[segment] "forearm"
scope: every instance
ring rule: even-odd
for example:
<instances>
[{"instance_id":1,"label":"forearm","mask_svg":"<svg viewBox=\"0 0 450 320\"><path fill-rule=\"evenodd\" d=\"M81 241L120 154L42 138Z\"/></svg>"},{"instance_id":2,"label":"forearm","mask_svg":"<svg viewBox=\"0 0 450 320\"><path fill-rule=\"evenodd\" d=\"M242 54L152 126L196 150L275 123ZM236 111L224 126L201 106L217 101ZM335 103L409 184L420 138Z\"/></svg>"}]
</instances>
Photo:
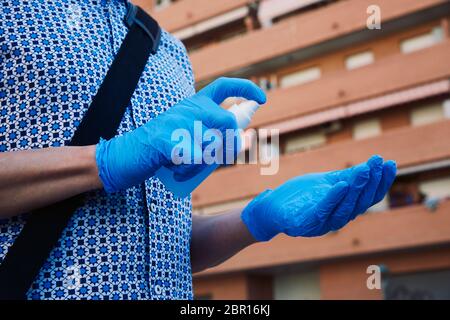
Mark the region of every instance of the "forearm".
<instances>
[{"instance_id":1,"label":"forearm","mask_svg":"<svg viewBox=\"0 0 450 320\"><path fill-rule=\"evenodd\" d=\"M99 180L95 158L95 146L85 147L67 147L0 153L0 219L16 215L57 202L87 191L97 189L102 187L101 181Z\"/></svg>"},{"instance_id":2,"label":"forearm","mask_svg":"<svg viewBox=\"0 0 450 320\"><path fill-rule=\"evenodd\" d=\"M227 213L211 216L193 216L193 227L191 245L191 260L193 272L198 272L217 265L225 261L246 247L254 243L255 240L249 232L241 219L241 210L234 210Z\"/></svg>"}]
</instances>

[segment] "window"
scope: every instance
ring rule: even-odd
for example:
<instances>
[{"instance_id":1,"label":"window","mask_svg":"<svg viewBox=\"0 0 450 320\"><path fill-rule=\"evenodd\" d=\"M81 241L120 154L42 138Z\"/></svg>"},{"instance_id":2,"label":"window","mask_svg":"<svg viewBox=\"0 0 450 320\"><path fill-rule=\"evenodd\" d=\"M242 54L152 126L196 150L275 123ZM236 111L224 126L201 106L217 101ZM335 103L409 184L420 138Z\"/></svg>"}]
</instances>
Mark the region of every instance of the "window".
<instances>
[{"instance_id":1,"label":"window","mask_svg":"<svg viewBox=\"0 0 450 320\"><path fill-rule=\"evenodd\" d=\"M295 14L301 11L303 12L306 8L310 7L315 8L317 4L322 2L326 2L326 0L265 0L260 2L258 13L258 17L262 26L266 28L271 26L274 20L278 20L282 17L290 16L291 14Z\"/></svg>"},{"instance_id":2,"label":"window","mask_svg":"<svg viewBox=\"0 0 450 320\"><path fill-rule=\"evenodd\" d=\"M420 273L402 274L404 275L388 274L383 277L384 284L383 288L384 298L387 300L446 300L450 299L450 292L448 284L450 283L450 270L443 270L441 271L431 271Z\"/></svg>"},{"instance_id":3,"label":"window","mask_svg":"<svg viewBox=\"0 0 450 320\"><path fill-rule=\"evenodd\" d=\"M446 177L444 178L436 179L428 181L423 182L419 184L419 188L422 193L428 198L442 198L449 197L450 195L450 177Z\"/></svg>"},{"instance_id":4,"label":"window","mask_svg":"<svg viewBox=\"0 0 450 320\"><path fill-rule=\"evenodd\" d=\"M186 40L198 36L203 36L208 32L214 32L215 36L213 37L217 40L223 41L227 39L246 32L244 25L240 23L236 26L231 24L241 21L248 15L249 11L248 7L242 7L197 23L173 33L174 36L181 40ZM222 28L222 32L219 32L218 28Z\"/></svg>"},{"instance_id":5,"label":"window","mask_svg":"<svg viewBox=\"0 0 450 320\"><path fill-rule=\"evenodd\" d=\"M380 202L374 205L367 210L369 212L383 212L389 210L390 206L389 198L390 197L386 196Z\"/></svg>"},{"instance_id":6,"label":"window","mask_svg":"<svg viewBox=\"0 0 450 320\"><path fill-rule=\"evenodd\" d=\"M353 138L356 140L360 140L376 136L380 134L381 134L381 128L380 121L377 119L371 119L367 120L361 121L355 124L353 128Z\"/></svg>"},{"instance_id":7,"label":"window","mask_svg":"<svg viewBox=\"0 0 450 320\"><path fill-rule=\"evenodd\" d=\"M412 205L422 203L425 199L424 194L420 192L418 184L412 181L408 181L408 179L401 179L401 177L395 180L395 182L389 191L389 204L390 208L398 208Z\"/></svg>"},{"instance_id":8,"label":"window","mask_svg":"<svg viewBox=\"0 0 450 320\"><path fill-rule=\"evenodd\" d=\"M313 67L311 68L303 69L303 70L286 75L281 78L280 84L282 88L285 88L303 84L319 79L321 76L321 69L318 67Z\"/></svg>"},{"instance_id":9,"label":"window","mask_svg":"<svg viewBox=\"0 0 450 320\"><path fill-rule=\"evenodd\" d=\"M320 299L320 285L319 272L312 270L310 271L289 272L289 273L284 272L274 276L274 300L316 300Z\"/></svg>"},{"instance_id":10,"label":"window","mask_svg":"<svg viewBox=\"0 0 450 320\"><path fill-rule=\"evenodd\" d=\"M286 153L290 153L304 151L324 145L326 142L326 137L324 133L320 132L314 133L301 134L289 137L286 141L285 150Z\"/></svg>"},{"instance_id":11,"label":"window","mask_svg":"<svg viewBox=\"0 0 450 320\"><path fill-rule=\"evenodd\" d=\"M411 125L416 126L424 125L440 121L445 118L444 113L444 109L441 103L438 103L429 105L422 106L411 111Z\"/></svg>"},{"instance_id":12,"label":"window","mask_svg":"<svg viewBox=\"0 0 450 320\"><path fill-rule=\"evenodd\" d=\"M277 87L276 83L276 79L272 77L268 78L264 77L259 79L259 85L263 90L268 91L276 88Z\"/></svg>"},{"instance_id":13,"label":"window","mask_svg":"<svg viewBox=\"0 0 450 320\"><path fill-rule=\"evenodd\" d=\"M365 66L373 63L375 59L372 51L364 51L366 52L362 52L348 56L345 61L346 69L351 70Z\"/></svg>"},{"instance_id":14,"label":"window","mask_svg":"<svg viewBox=\"0 0 450 320\"><path fill-rule=\"evenodd\" d=\"M443 105L444 111L444 117L446 118L450 118L450 99L445 101L444 101Z\"/></svg>"},{"instance_id":15,"label":"window","mask_svg":"<svg viewBox=\"0 0 450 320\"><path fill-rule=\"evenodd\" d=\"M171 4L172 1L170 0L156 0L156 2L155 6L157 10L163 9L167 7Z\"/></svg>"},{"instance_id":16,"label":"window","mask_svg":"<svg viewBox=\"0 0 450 320\"><path fill-rule=\"evenodd\" d=\"M429 33L423 34L410 38L403 40L400 45L402 53L409 53L430 47L444 40L444 33L441 27L434 27Z\"/></svg>"}]
</instances>

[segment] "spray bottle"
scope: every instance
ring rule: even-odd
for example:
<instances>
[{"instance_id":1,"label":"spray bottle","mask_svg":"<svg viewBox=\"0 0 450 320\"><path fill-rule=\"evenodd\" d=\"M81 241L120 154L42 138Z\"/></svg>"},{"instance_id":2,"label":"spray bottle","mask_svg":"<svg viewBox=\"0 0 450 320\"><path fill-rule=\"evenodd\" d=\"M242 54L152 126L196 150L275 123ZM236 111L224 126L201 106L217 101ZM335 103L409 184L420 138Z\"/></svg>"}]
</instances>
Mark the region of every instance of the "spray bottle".
<instances>
[{"instance_id":1,"label":"spray bottle","mask_svg":"<svg viewBox=\"0 0 450 320\"><path fill-rule=\"evenodd\" d=\"M183 198L187 196L199 186L219 165L215 163L210 165L209 165L198 174L192 178L186 181L177 181L174 177L173 171L166 167L162 167L156 172L156 176L165 186L169 190L178 197ZM235 104L227 110L234 114L236 118L238 129L244 130L249 124L254 114L259 107L258 103L252 100L248 100L239 104ZM238 148L241 147L241 143L238 143Z\"/></svg>"}]
</instances>

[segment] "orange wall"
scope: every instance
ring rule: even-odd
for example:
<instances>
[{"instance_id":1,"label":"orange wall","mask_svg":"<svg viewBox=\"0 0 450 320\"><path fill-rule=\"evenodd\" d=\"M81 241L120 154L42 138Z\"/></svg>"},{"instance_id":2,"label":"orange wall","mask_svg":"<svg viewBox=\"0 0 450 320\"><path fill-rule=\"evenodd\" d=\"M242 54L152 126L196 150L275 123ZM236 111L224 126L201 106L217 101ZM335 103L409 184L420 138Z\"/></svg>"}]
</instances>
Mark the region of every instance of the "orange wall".
<instances>
[{"instance_id":1,"label":"orange wall","mask_svg":"<svg viewBox=\"0 0 450 320\"><path fill-rule=\"evenodd\" d=\"M266 299L273 299L272 288L272 277L268 276L262 276L248 275L244 273L237 273L235 274L228 274L211 277L197 278L194 282L194 291L196 297L206 297L218 300L231 300Z\"/></svg>"},{"instance_id":2,"label":"orange wall","mask_svg":"<svg viewBox=\"0 0 450 320\"><path fill-rule=\"evenodd\" d=\"M395 274L399 274L413 272L420 272L450 268L450 247L439 249L420 250L416 252L385 254L379 257L359 258L324 264L319 268L320 272L320 277L321 299L382 299L382 294L381 290L368 290L366 283L367 277L366 270L369 265L378 265L382 264L387 267L390 273Z\"/></svg>"},{"instance_id":3,"label":"orange wall","mask_svg":"<svg viewBox=\"0 0 450 320\"><path fill-rule=\"evenodd\" d=\"M196 296L206 296L210 295L214 299L230 299L243 300L247 299L247 285L246 278L245 274L233 274L229 275L225 275L216 277L213 280L201 279L196 280L194 284L194 291Z\"/></svg>"}]
</instances>

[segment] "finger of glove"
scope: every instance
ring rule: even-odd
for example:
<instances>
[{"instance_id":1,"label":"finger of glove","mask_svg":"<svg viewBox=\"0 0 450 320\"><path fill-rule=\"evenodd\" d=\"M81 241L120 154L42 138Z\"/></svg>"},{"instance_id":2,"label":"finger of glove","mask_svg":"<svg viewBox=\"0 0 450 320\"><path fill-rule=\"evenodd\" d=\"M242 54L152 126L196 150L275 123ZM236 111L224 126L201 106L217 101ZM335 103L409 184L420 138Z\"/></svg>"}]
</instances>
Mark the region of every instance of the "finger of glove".
<instances>
[{"instance_id":1,"label":"finger of glove","mask_svg":"<svg viewBox=\"0 0 450 320\"><path fill-rule=\"evenodd\" d=\"M346 169L334 171L327 173L327 177L329 181L333 184L335 184L341 181L345 181L350 184L354 176L355 171L361 170L361 168L365 168L368 166L367 162L364 162L357 165L350 167Z\"/></svg>"},{"instance_id":2,"label":"finger of glove","mask_svg":"<svg viewBox=\"0 0 450 320\"><path fill-rule=\"evenodd\" d=\"M227 129L236 130L238 126L234 114L224 109L218 104L206 96L197 95L191 98L189 102L185 102L186 106L188 106L191 114L190 116L195 120L199 121L208 128L221 130L224 134Z\"/></svg>"},{"instance_id":3,"label":"finger of glove","mask_svg":"<svg viewBox=\"0 0 450 320\"><path fill-rule=\"evenodd\" d=\"M347 194L331 216L329 220L330 226L332 230L337 230L341 228L346 225L349 221L352 215L359 197L364 188L369 181L370 169L367 165L363 165L355 168L349 182L349 189Z\"/></svg>"},{"instance_id":4,"label":"finger of glove","mask_svg":"<svg viewBox=\"0 0 450 320\"><path fill-rule=\"evenodd\" d=\"M339 182L330 189L326 195L320 202L316 204L315 210L317 217L321 223L325 223L329 217L334 211L344 198L349 190L349 186L347 182L342 181Z\"/></svg>"},{"instance_id":5,"label":"finger of glove","mask_svg":"<svg viewBox=\"0 0 450 320\"><path fill-rule=\"evenodd\" d=\"M396 177L397 169L396 162L391 160L388 161L383 164L382 177L377 190L373 201L372 204L373 205L381 201L385 196L391 187Z\"/></svg>"},{"instance_id":6,"label":"finger of glove","mask_svg":"<svg viewBox=\"0 0 450 320\"><path fill-rule=\"evenodd\" d=\"M231 78L227 78L223 77L216 80L214 82L207 86L199 92L200 95L204 95L212 99L215 103L220 104L226 99L230 97L239 97L244 98L248 100L253 100L263 105L266 101L266 96L263 90L250 80L245 79Z\"/></svg>"},{"instance_id":7,"label":"finger of glove","mask_svg":"<svg viewBox=\"0 0 450 320\"><path fill-rule=\"evenodd\" d=\"M377 155L370 157L367 163L370 169L370 175L369 180L362 192L357 202L355 209L351 218L351 220L355 219L357 215L364 213L372 204L379 185L382 177L383 165L383 158Z\"/></svg>"}]
</instances>

